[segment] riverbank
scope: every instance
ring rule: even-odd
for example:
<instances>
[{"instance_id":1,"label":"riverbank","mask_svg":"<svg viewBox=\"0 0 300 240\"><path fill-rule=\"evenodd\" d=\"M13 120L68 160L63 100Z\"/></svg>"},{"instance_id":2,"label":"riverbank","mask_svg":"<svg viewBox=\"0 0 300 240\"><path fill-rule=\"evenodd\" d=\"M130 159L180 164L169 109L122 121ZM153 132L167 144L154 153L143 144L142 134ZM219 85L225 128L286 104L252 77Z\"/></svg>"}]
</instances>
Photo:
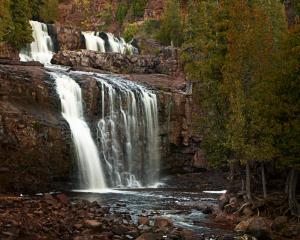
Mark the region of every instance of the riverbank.
<instances>
[{"instance_id":1,"label":"riverbank","mask_svg":"<svg viewBox=\"0 0 300 240\"><path fill-rule=\"evenodd\" d=\"M136 239L140 240L165 239L233 239L233 234L227 231L214 230L212 227L210 230L203 228L202 232L188 228L181 227L168 215L162 215L159 208L163 208L162 204L158 204L154 206L150 213L146 208L142 210L136 207L137 214L133 214L130 210L126 209L128 202L119 200L113 200L114 197L109 195L108 200L111 204L100 204L102 198L101 194L87 195L81 195L74 193L70 195L62 194L46 194L39 196L0 196L0 239L72 239L76 240L87 239L99 239L103 240L114 239ZM192 206L186 206L186 209L176 210L178 217L186 211L192 212ZM175 208L169 201L166 205L170 210ZM99 201L86 201L93 198ZM161 197L159 194L155 193L156 197ZM146 198L151 199L151 194ZM150 204L155 204L151 200ZM141 201L142 209L144 207ZM136 205L140 205L138 201Z\"/></svg>"}]
</instances>

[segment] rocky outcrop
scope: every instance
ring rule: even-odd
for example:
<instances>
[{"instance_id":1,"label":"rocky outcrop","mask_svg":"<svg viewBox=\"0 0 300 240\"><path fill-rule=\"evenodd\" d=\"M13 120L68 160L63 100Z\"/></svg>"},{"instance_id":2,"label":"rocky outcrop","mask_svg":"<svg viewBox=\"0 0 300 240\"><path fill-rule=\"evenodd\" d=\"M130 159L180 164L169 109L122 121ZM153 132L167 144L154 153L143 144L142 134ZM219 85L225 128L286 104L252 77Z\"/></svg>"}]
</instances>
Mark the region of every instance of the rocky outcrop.
<instances>
[{"instance_id":1,"label":"rocky outcrop","mask_svg":"<svg viewBox=\"0 0 300 240\"><path fill-rule=\"evenodd\" d=\"M30 192L34 193L42 191L46 191L60 188L59 182L68 180L71 167L70 144L70 136L68 126L62 118L60 111L60 103L58 97L56 96L54 83L40 66L4 65L0 65L0 173L0 192Z\"/></svg>"},{"instance_id":2,"label":"rocky outcrop","mask_svg":"<svg viewBox=\"0 0 300 240\"><path fill-rule=\"evenodd\" d=\"M53 27L53 35L57 37L51 38L57 40L57 44L61 50L69 50L84 49L85 47L85 43L82 35L81 34L81 30L76 27L72 27L64 26L57 24Z\"/></svg>"},{"instance_id":3,"label":"rocky outcrop","mask_svg":"<svg viewBox=\"0 0 300 240\"><path fill-rule=\"evenodd\" d=\"M6 59L15 60L19 60L19 51L14 48L8 44L4 42L0 42L0 59Z\"/></svg>"},{"instance_id":4,"label":"rocky outcrop","mask_svg":"<svg viewBox=\"0 0 300 240\"><path fill-rule=\"evenodd\" d=\"M113 73L128 73L149 74L158 73L162 74L175 75L179 70L179 64L176 58L169 55L172 55L171 50L169 51L163 52L157 55L127 55L116 53L102 53L93 51L85 50L79 50L77 51L61 51L54 55L51 63L56 64L75 67L88 67L106 71Z\"/></svg>"}]
</instances>

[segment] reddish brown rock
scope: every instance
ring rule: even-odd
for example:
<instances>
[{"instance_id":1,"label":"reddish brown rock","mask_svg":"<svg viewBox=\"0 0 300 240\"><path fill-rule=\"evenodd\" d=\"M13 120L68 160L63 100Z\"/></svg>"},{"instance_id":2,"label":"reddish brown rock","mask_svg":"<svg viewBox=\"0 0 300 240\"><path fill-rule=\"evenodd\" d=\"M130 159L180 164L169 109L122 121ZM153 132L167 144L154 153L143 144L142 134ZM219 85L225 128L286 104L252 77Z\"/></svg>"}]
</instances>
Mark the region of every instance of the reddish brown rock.
<instances>
[{"instance_id":1,"label":"reddish brown rock","mask_svg":"<svg viewBox=\"0 0 300 240\"><path fill-rule=\"evenodd\" d=\"M168 218L164 217L156 217L154 220L154 226L155 226L159 228L165 228L172 227L173 225L172 220Z\"/></svg>"},{"instance_id":2,"label":"reddish brown rock","mask_svg":"<svg viewBox=\"0 0 300 240\"><path fill-rule=\"evenodd\" d=\"M0 42L0 59L6 59L15 60L19 60L19 51L14 48L8 44L4 42Z\"/></svg>"},{"instance_id":3,"label":"reddish brown rock","mask_svg":"<svg viewBox=\"0 0 300 240\"><path fill-rule=\"evenodd\" d=\"M68 179L71 161L70 152L70 146L71 138L68 125L61 116L60 103L55 91L54 83L40 66L4 65L0 65L0 153L0 162L2 167L8 170L0 175L0 192L32 192L36 193L42 191L46 192L55 188L60 188L59 179Z\"/></svg>"}]
</instances>

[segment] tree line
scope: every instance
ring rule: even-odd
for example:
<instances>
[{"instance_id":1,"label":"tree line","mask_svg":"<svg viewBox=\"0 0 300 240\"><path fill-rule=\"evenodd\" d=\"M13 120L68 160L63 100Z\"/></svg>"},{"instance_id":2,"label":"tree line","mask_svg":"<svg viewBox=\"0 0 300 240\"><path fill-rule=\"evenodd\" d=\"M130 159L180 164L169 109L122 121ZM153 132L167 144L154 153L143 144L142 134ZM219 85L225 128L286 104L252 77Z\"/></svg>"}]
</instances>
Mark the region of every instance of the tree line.
<instances>
[{"instance_id":1,"label":"tree line","mask_svg":"<svg viewBox=\"0 0 300 240\"><path fill-rule=\"evenodd\" d=\"M194 120L203 138L201 146L210 165L219 168L224 166L231 169L232 177L236 174L240 175L243 181L247 199L252 202L252 177L259 170L264 198L268 193L268 180L265 173L266 169L273 167L287 173L286 186L285 190L288 195L290 210L293 215L300 216L300 207L296 200L297 179L300 168L300 23L299 19L300 9L300 3L296 0L281 1L277 0L264 1L256 0L189 0L187 14L183 15L179 8L179 0L169 0L162 21L161 36L162 42L168 43L172 42L181 47L182 51L181 58L187 78L194 82L193 97L200 110L194 114Z\"/></svg>"},{"instance_id":2,"label":"tree line","mask_svg":"<svg viewBox=\"0 0 300 240\"><path fill-rule=\"evenodd\" d=\"M59 0L0 0L0 42L7 42L15 48L20 49L27 44L32 42L32 30L28 20L36 20L48 23L53 23L58 17L58 8Z\"/></svg>"}]
</instances>

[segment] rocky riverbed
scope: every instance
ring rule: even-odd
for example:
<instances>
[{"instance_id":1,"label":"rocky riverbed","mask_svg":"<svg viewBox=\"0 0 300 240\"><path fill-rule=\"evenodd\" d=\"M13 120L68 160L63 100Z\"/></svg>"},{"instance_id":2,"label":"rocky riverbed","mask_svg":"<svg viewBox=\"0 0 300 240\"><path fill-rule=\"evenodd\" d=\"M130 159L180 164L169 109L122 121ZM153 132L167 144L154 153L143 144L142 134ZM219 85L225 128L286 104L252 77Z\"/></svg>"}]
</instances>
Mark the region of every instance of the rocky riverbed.
<instances>
[{"instance_id":1,"label":"rocky riverbed","mask_svg":"<svg viewBox=\"0 0 300 240\"><path fill-rule=\"evenodd\" d=\"M165 207L162 203L167 199L157 193L151 194L143 197L148 200L153 209L150 211L142 202L135 202L134 198L124 197L128 201L123 201L119 199L113 200L118 195L104 194L71 193L73 194L45 194L38 196L0 196L0 239L72 239L76 240L87 239L136 239L140 240L165 239L233 239L233 235L225 231L221 233L220 229L216 230L204 227L198 228L183 227L174 220L174 216L178 216L193 212L193 207L187 205L180 210L170 203L173 201L165 202ZM173 210L173 216L164 214L163 209ZM200 213L197 218L204 220L205 216L199 217ZM138 204L135 208L130 210L134 204ZM85 199L94 199L98 201L89 201ZM155 198L160 200L153 202ZM176 204L180 205L179 200ZM142 200L137 198L138 201Z\"/></svg>"}]
</instances>

